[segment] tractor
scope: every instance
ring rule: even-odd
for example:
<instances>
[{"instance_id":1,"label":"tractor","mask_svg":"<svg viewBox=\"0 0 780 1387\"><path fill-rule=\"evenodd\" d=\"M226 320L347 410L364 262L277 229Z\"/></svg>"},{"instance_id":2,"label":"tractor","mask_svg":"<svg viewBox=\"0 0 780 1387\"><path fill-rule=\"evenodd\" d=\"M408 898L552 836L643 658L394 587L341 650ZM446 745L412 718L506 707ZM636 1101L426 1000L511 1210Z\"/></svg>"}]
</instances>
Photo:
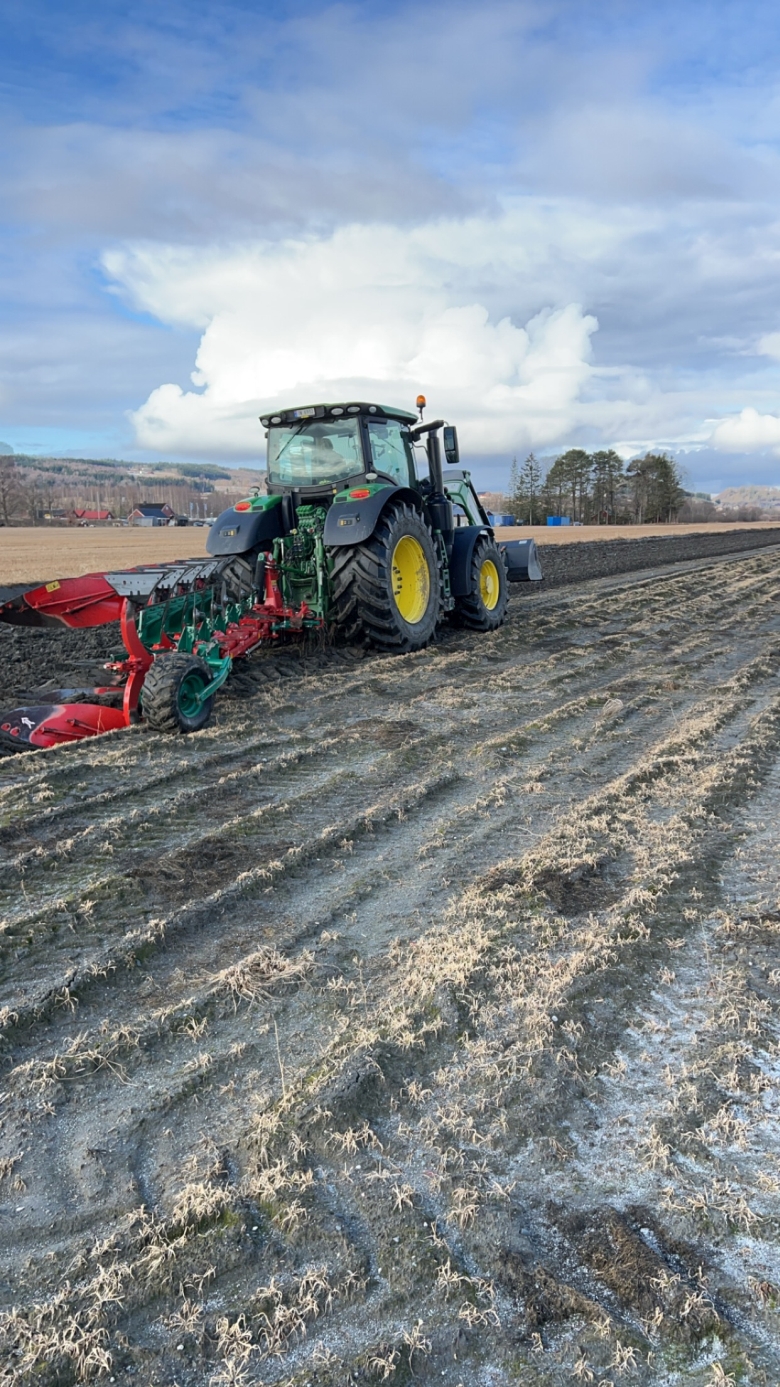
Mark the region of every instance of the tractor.
<instances>
[{"instance_id":1,"label":"tractor","mask_svg":"<svg viewBox=\"0 0 780 1387\"><path fill-rule=\"evenodd\" d=\"M460 468L456 429L440 419L424 423L425 398L419 396L416 413L363 402L313 405L262 415L267 441L267 490L240 501L219 516L207 535L208 557L54 582L0 597L0 619L18 624L83 627L119 620L127 657L107 663L114 678L87 702L49 704L0 716L0 738L23 749L74 740L142 720L156 730L192 732L208 723L215 695L236 661L256 648L318 630L400 655L426 647L443 619L483 633L497 629L506 617L509 583L542 578L533 540L498 543L467 471Z\"/></svg>"}]
</instances>

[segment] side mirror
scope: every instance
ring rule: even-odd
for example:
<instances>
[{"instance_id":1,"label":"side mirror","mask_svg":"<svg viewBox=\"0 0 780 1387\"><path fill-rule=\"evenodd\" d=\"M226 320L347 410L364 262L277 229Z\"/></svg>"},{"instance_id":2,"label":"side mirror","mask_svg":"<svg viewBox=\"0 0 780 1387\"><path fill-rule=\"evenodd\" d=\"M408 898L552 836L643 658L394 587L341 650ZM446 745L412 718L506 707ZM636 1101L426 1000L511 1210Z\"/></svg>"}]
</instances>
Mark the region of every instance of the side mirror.
<instances>
[{"instance_id":1,"label":"side mirror","mask_svg":"<svg viewBox=\"0 0 780 1387\"><path fill-rule=\"evenodd\" d=\"M443 445L447 463L450 466L457 466L459 462L459 452L457 436L457 429L453 426L445 426L443 429Z\"/></svg>"}]
</instances>

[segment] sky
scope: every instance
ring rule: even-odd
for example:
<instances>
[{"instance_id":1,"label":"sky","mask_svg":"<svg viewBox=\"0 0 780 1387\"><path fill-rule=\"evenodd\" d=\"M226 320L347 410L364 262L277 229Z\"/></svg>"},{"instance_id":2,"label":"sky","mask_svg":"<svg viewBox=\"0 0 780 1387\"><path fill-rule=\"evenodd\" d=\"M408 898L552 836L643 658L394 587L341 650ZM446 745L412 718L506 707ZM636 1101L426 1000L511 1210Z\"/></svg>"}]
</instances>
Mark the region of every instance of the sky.
<instances>
[{"instance_id":1,"label":"sky","mask_svg":"<svg viewBox=\"0 0 780 1387\"><path fill-rule=\"evenodd\" d=\"M715 491L747 482L780 485L780 9L762 1L572 0L331 4L84 0L3 0L0 60L0 439L20 452L260 463L264 446L258 414L277 406L362 398L409 408L422 390L432 412L458 425L462 451L483 487L505 484L513 455L614 446L626 457L661 447L678 457L691 490Z\"/></svg>"}]
</instances>

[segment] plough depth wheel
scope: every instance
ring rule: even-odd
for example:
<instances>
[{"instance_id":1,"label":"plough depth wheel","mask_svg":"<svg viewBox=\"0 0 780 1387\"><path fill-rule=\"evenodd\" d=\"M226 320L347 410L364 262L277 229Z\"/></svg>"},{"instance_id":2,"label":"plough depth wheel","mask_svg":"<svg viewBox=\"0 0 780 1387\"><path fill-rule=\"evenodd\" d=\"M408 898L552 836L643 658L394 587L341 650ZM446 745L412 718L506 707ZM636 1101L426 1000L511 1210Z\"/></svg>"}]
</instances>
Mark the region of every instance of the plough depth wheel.
<instances>
[{"instance_id":1,"label":"plough depth wheel","mask_svg":"<svg viewBox=\"0 0 780 1387\"><path fill-rule=\"evenodd\" d=\"M212 680L209 668L203 660L194 655L182 652L174 652L156 657L145 679L141 695L143 715L150 727L161 732L191 732L199 730L209 721L213 703L213 695L204 699L203 692Z\"/></svg>"}]
</instances>

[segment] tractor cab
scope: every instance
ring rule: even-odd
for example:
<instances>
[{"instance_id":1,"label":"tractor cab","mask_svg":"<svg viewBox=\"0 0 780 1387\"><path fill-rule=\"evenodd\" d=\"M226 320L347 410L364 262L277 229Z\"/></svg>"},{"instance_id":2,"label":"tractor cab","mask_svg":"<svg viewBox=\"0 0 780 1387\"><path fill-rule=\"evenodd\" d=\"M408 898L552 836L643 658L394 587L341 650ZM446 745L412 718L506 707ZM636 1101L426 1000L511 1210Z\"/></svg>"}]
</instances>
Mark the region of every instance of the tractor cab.
<instances>
[{"instance_id":1,"label":"tractor cab","mask_svg":"<svg viewBox=\"0 0 780 1387\"><path fill-rule=\"evenodd\" d=\"M294 491L305 494L307 500L321 497L323 501L359 479L381 480L396 486L415 487L417 483L411 432L416 420L414 414L365 403L317 405L286 411L261 418L267 432L267 491L271 495Z\"/></svg>"}]
</instances>

